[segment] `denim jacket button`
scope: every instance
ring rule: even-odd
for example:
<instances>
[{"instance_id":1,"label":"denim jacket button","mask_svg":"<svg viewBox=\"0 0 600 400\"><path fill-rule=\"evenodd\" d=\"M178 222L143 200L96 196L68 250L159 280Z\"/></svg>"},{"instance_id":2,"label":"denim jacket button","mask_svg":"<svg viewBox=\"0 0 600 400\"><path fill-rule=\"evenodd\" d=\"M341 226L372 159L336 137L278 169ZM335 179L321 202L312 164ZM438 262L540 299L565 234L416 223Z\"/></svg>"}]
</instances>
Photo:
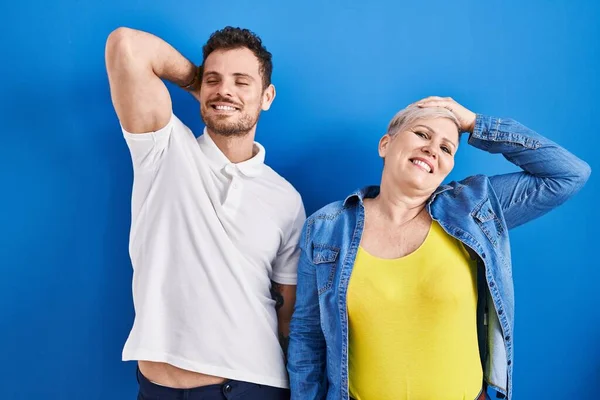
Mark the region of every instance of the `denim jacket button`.
<instances>
[{"instance_id":1,"label":"denim jacket button","mask_svg":"<svg viewBox=\"0 0 600 400\"><path fill-rule=\"evenodd\" d=\"M506 336L505 340L508 342L509 340L510 342L511 337L510 336Z\"/></svg>"},{"instance_id":2,"label":"denim jacket button","mask_svg":"<svg viewBox=\"0 0 600 400\"><path fill-rule=\"evenodd\" d=\"M501 308L498 312L499 315L502 315L503 314L503 310Z\"/></svg>"},{"instance_id":3,"label":"denim jacket button","mask_svg":"<svg viewBox=\"0 0 600 400\"><path fill-rule=\"evenodd\" d=\"M489 285L490 287L494 287L495 285L495 283L494 282L490 282Z\"/></svg>"}]
</instances>

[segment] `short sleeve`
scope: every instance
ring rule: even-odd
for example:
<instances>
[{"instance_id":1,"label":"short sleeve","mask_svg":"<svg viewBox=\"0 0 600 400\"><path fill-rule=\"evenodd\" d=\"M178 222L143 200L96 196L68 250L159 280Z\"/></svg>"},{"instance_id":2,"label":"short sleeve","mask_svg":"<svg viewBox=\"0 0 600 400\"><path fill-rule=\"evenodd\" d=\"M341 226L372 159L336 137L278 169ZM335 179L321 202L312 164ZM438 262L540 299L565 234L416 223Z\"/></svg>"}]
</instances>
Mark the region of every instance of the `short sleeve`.
<instances>
[{"instance_id":1,"label":"short sleeve","mask_svg":"<svg viewBox=\"0 0 600 400\"><path fill-rule=\"evenodd\" d=\"M300 251L298 245L301 233L306 217L304 206L299 194L298 197L298 205L295 210L293 219L287 228L287 234L279 250L273 266L273 273L272 280L277 283L287 285L296 285L297 281L297 268Z\"/></svg>"},{"instance_id":2,"label":"short sleeve","mask_svg":"<svg viewBox=\"0 0 600 400\"><path fill-rule=\"evenodd\" d=\"M156 131L143 133L131 133L125 130L121 124L121 128L132 158L134 170L153 169L161 158L168 145L171 134L174 124L174 114L172 114L168 123L162 128Z\"/></svg>"}]
</instances>

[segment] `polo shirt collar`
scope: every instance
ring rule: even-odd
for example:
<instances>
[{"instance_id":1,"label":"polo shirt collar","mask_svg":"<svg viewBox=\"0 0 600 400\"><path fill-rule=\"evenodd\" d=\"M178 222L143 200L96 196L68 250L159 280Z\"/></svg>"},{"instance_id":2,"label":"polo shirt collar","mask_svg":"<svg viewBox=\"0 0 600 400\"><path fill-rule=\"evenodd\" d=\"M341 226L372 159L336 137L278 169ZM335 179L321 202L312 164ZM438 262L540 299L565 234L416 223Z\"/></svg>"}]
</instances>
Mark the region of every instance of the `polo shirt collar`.
<instances>
[{"instance_id":1,"label":"polo shirt collar","mask_svg":"<svg viewBox=\"0 0 600 400\"><path fill-rule=\"evenodd\" d=\"M260 175L263 169L266 151L262 145L255 141L254 146L255 153L253 157L245 161L238 163L232 163L221 151L208 133L206 128L204 128L204 132L198 139L198 143L201 150L208 159L212 170L221 171L225 169L229 172L233 169L237 169L244 175L248 177L255 177Z\"/></svg>"}]
</instances>

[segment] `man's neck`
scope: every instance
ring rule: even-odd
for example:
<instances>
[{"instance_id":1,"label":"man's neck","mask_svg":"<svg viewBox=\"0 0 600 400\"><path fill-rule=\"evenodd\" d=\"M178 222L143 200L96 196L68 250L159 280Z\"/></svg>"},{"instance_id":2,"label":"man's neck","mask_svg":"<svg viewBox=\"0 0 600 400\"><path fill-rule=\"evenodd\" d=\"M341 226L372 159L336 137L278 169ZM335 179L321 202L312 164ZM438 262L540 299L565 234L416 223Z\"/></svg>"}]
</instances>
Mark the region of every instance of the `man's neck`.
<instances>
[{"instance_id":1,"label":"man's neck","mask_svg":"<svg viewBox=\"0 0 600 400\"><path fill-rule=\"evenodd\" d=\"M255 129L253 129L245 135L237 136L225 136L214 133L207 129L207 132L213 141L223 154L233 163L240 163L248 160L254 156L254 145Z\"/></svg>"}]
</instances>

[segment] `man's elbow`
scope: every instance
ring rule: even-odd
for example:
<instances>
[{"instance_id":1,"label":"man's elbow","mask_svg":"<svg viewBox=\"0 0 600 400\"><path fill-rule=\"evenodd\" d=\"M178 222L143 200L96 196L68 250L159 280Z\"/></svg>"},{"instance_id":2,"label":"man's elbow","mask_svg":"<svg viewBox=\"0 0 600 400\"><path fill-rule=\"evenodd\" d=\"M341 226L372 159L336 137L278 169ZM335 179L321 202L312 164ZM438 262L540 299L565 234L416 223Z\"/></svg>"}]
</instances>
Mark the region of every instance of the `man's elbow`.
<instances>
[{"instance_id":1,"label":"man's elbow","mask_svg":"<svg viewBox=\"0 0 600 400\"><path fill-rule=\"evenodd\" d=\"M133 59L132 48L132 43L135 36L135 30L125 27L119 27L110 33L107 39L105 49L105 56L107 65L109 66L113 64L117 61L125 58L129 58Z\"/></svg>"}]
</instances>

